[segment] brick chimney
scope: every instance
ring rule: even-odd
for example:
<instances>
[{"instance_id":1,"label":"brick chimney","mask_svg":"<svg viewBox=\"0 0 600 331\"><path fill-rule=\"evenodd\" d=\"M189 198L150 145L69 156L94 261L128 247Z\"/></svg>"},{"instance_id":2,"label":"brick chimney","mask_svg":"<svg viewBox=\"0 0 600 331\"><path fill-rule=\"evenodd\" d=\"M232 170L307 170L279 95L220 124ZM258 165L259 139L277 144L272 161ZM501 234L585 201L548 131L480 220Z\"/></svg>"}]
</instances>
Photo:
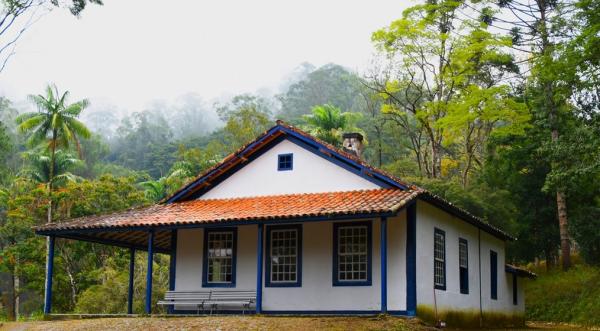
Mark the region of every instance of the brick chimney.
<instances>
[{"instance_id":1,"label":"brick chimney","mask_svg":"<svg viewBox=\"0 0 600 331\"><path fill-rule=\"evenodd\" d=\"M363 136L359 133L356 132L352 133L343 133L343 149L347 152L354 154L360 158L362 156L363 146Z\"/></svg>"}]
</instances>

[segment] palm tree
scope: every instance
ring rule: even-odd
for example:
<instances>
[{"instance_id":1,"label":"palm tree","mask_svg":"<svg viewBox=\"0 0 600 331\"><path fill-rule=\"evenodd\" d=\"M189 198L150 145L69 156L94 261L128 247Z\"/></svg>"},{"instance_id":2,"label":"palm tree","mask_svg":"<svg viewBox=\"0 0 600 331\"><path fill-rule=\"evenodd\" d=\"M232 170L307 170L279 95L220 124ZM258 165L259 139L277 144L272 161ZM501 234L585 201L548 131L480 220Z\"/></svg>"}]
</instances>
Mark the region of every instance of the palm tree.
<instances>
[{"instance_id":1,"label":"palm tree","mask_svg":"<svg viewBox=\"0 0 600 331\"><path fill-rule=\"evenodd\" d=\"M139 184L145 191L146 197L154 201L159 201L165 197L167 193L167 187L165 183L166 179L167 178L163 177L156 181L151 180L139 183Z\"/></svg>"},{"instance_id":2,"label":"palm tree","mask_svg":"<svg viewBox=\"0 0 600 331\"><path fill-rule=\"evenodd\" d=\"M68 148L71 142L75 143L81 158L81 148L79 142L79 137L88 138L92 135L87 127L81 122L77 118L81 113L89 104L88 100L84 99L71 104L67 103L69 95L68 90L61 95L56 86L48 85L46 89L46 95L30 95L29 99L38 106L38 112L33 112L25 113L17 117L16 121L19 131L30 135L27 142L32 147L37 145L43 142L47 142L47 146L50 153L50 160L48 168L47 188L49 201L48 203L47 220L48 223L52 222L52 211L53 205L52 196L54 179L55 175L57 147L61 147ZM50 237L48 236L46 242L47 253L50 247ZM50 262L49 258L50 254L47 254L46 263L46 270L49 266ZM47 278L44 284L48 284ZM48 293L46 288L44 293Z\"/></svg>"},{"instance_id":3,"label":"palm tree","mask_svg":"<svg viewBox=\"0 0 600 331\"><path fill-rule=\"evenodd\" d=\"M52 180L50 176L50 170L51 159L48 153L37 153L34 151L27 152L23 154L23 158L30 164L21 171L20 176L35 181L35 182L47 184L51 182L52 187L58 187L68 182L76 181L79 177L71 173L70 170L78 166L81 166L83 162L79 159L71 154L62 150L57 150L55 154L55 161L54 172Z\"/></svg>"},{"instance_id":4,"label":"palm tree","mask_svg":"<svg viewBox=\"0 0 600 331\"><path fill-rule=\"evenodd\" d=\"M344 130L356 130L353 125L360 117L361 113L343 112L338 108L332 105L326 104L313 107L312 114L302 116L304 120L307 124L307 128L312 134L325 141L333 145L339 146L341 142L341 136Z\"/></svg>"},{"instance_id":5,"label":"palm tree","mask_svg":"<svg viewBox=\"0 0 600 331\"><path fill-rule=\"evenodd\" d=\"M49 198L47 222L52 222L52 200L51 196L56 169L56 157L57 147L61 147L68 148L73 141L81 158L80 137L85 138L89 138L91 134L88 128L81 122L77 118L81 113L89 104L88 100L84 99L71 104L67 104L69 94L68 90L61 95L55 85L48 85L46 89L46 95L30 95L29 99L38 106L38 112L33 112L25 113L17 117L16 120L20 132L29 134L28 143L31 147L35 146L43 142L47 142L47 146L50 152L50 158L47 182Z\"/></svg>"}]
</instances>

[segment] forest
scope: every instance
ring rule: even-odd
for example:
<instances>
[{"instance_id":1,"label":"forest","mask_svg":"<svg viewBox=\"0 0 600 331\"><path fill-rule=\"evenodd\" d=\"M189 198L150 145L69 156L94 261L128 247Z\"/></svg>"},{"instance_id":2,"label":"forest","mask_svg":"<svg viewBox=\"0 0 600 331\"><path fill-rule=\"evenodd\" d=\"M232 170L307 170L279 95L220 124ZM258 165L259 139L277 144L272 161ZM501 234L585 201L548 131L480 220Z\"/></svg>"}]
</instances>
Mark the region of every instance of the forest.
<instances>
[{"instance_id":1,"label":"forest","mask_svg":"<svg viewBox=\"0 0 600 331\"><path fill-rule=\"evenodd\" d=\"M519 238L509 244L509 263L565 273L576 264L600 267L600 2L594 0L480 1L430 0L417 2L391 22L381 22L381 29L372 32L371 41L377 56L368 71L359 73L334 63L318 67L304 62L281 83L278 93L246 93L213 103L196 94L185 94L176 103L158 101L137 112L93 105L88 99L75 100L69 96L68 87L49 84L45 90L31 92L27 105L1 96L0 100L0 319L40 317L43 303L46 238L34 234L33 226L156 203L202 172L273 125L277 118L299 127L332 144L340 146L342 132L361 132L366 138L365 160L413 184L426 188ZM59 238L56 249L53 305L55 312L125 313L129 251L119 248ZM167 290L169 256L157 254L153 273L155 301ZM137 254L134 311L143 312L145 254Z\"/></svg>"}]
</instances>

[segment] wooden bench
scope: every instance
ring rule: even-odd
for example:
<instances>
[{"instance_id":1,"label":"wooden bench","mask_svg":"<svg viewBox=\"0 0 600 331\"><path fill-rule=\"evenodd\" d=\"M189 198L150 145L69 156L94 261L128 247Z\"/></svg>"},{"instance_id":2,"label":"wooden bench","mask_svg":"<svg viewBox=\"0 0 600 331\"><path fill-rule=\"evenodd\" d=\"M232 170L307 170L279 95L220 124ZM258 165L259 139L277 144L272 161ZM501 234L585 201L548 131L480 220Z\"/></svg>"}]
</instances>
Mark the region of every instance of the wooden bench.
<instances>
[{"instance_id":1,"label":"wooden bench","mask_svg":"<svg viewBox=\"0 0 600 331\"><path fill-rule=\"evenodd\" d=\"M242 307L242 314L256 301L256 291L247 291L243 290L239 291L215 290L209 291L167 291L164 300L159 301L157 304L162 305L179 305L196 306L198 314L200 310L204 311L206 307L210 307L210 314L214 310L218 309L220 305L238 305Z\"/></svg>"}]
</instances>

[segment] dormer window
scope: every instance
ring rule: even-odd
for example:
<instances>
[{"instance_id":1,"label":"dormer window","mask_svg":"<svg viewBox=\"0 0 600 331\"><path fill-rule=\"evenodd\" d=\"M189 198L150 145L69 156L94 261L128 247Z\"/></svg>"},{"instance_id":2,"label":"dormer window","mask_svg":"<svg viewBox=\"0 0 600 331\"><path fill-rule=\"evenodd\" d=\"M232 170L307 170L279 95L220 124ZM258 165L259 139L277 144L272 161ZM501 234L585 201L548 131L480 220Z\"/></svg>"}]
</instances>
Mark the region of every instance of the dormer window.
<instances>
[{"instance_id":1,"label":"dormer window","mask_svg":"<svg viewBox=\"0 0 600 331\"><path fill-rule=\"evenodd\" d=\"M293 169L293 155L294 154L291 153L287 154L279 154L278 157L278 171L288 171Z\"/></svg>"}]
</instances>

